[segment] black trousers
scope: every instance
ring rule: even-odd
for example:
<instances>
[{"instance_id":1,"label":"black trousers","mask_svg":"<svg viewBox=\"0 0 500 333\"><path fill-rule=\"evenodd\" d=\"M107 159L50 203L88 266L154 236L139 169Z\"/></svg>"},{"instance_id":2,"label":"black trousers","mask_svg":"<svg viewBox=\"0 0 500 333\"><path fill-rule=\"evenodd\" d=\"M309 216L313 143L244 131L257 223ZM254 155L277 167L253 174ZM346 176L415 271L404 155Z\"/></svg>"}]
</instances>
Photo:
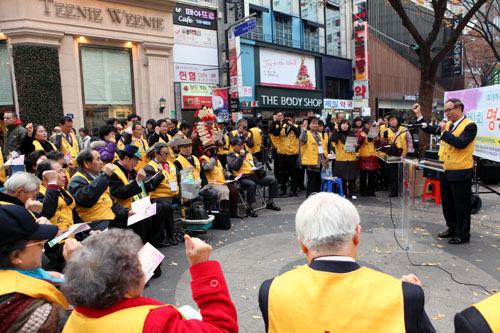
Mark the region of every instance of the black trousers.
<instances>
[{"instance_id":1,"label":"black trousers","mask_svg":"<svg viewBox=\"0 0 500 333\"><path fill-rule=\"evenodd\" d=\"M274 163L274 175L276 180L281 184L281 171L279 155L278 156L277 150L278 149L274 148L272 150L272 156Z\"/></svg>"},{"instance_id":2,"label":"black trousers","mask_svg":"<svg viewBox=\"0 0 500 333\"><path fill-rule=\"evenodd\" d=\"M297 166L297 178L298 188L303 189L301 190L305 189L305 168L302 166Z\"/></svg>"},{"instance_id":3,"label":"black trousers","mask_svg":"<svg viewBox=\"0 0 500 333\"><path fill-rule=\"evenodd\" d=\"M157 213L153 217L151 232L150 242L153 244L157 244L163 241L165 237L163 229L165 230L167 238L172 238L175 231L174 224L172 202L172 198L167 197L163 198L157 198L151 199L151 203L156 203L156 209Z\"/></svg>"},{"instance_id":4,"label":"black trousers","mask_svg":"<svg viewBox=\"0 0 500 333\"><path fill-rule=\"evenodd\" d=\"M199 193L199 195L202 199L204 205L207 210L216 210L218 202L218 200L217 193L213 190L205 188L202 188Z\"/></svg>"},{"instance_id":5,"label":"black trousers","mask_svg":"<svg viewBox=\"0 0 500 333\"><path fill-rule=\"evenodd\" d=\"M342 183L343 191L345 197L355 195L355 180L342 179Z\"/></svg>"},{"instance_id":6,"label":"black trousers","mask_svg":"<svg viewBox=\"0 0 500 333\"><path fill-rule=\"evenodd\" d=\"M471 179L468 179L460 181L449 181L446 177L446 172L440 174L440 178L441 196L443 213L446 221L447 227L458 236L465 238L470 238L471 211L471 197L472 193L471 188Z\"/></svg>"},{"instance_id":7,"label":"black trousers","mask_svg":"<svg viewBox=\"0 0 500 333\"><path fill-rule=\"evenodd\" d=\"M375 191L375 181L376 171L366 170L360 170L360 190L362 194L373 194Z\"/></svg>"},{"instance_id":8,"label":"black trousers","mask_svg":"<svg viewBox=\"0 0 500 333\"><path fill-rule=\"evenodd\" d=\"M297 165L296 167L298 155L279 155L280 161L281 159L280 166L282 171L281 178L281 184L280 182L282 192L287 192L287 187L286 182L290 179L291 190L294 192L297 190L298 184L298 178Z\"/></svg>"},{"instance_id":9,"label":"black trousers","mask_svg":"<svg viewBox=\"0 0 500 333\"><path fill-rule=\"evenodd\" d=\"M267 186L269 187L269 199L272 199L276 197L278 193L278 183L276 179L268 176L262 178L252 177L247 177L243 176L239 181L242 187L246 190L247 202L248 206L250 207L252 203L256 202L256 185Z\"/></svg>"},{"instance_id":10,"label":"black trousers","mask_svg":"<svg viewBox=\"0 0 500 333\"><path fill-rule=\"evenodd\" d=\"M399 163L387 163L387 179L389 190L389 194L392 195L396 195L396 197L399 193L398 189L399 175Z\"/></svg>"},{"instance_id":11,"label":"black trousers","mask_svg":"<svg viewBox=\"0 0 500 333\"><path fill-rule=\"evenodd\" d=\"M306 196L308 197L310 194L320 192L321 184L321 172L319 171L306 170L307 174L307 179Z\"/></svg>"}]
</instances>

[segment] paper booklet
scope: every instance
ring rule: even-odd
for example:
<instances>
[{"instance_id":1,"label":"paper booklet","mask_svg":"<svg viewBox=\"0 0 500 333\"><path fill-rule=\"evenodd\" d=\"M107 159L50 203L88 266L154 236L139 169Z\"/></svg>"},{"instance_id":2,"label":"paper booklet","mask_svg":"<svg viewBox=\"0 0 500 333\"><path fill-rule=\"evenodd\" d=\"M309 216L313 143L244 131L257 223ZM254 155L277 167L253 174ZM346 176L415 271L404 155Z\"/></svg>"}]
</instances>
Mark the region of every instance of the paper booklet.
<instances>
[{"instance_id":1,"label":"paper booklet","mask_svg":"<svg viewBox=\"0 0 500 333\"><path fill-rule=\"evenodd\" d=\"M143 220L156 214L156 203L151 204L150 197L148 196L141 199L135 201L131 203L132 210L136 213L133 215L128 217L127 226L129 226Z\"/></svg>"},{"instance_id":2,"label":"paper booklet","mask_svg":"<svg viewBox=\"0 0 500 333\"><path fill-rule=\"evenodd\" d=\"M355 152L355 146L357 143L357 137L348 136L346 139L344 150L346 152Z\"/></svg>"},{"instance_id":3,"label":"paper booklet","mask_svg":"<svg viewBox=\"0 0 500 333\"><path fill-rule=\"evenodd\" d=\"M146 283L154 274L155 269L160 265L165 256L158 250L148 242L141 249L138 254L142 267L144 273L146 278Z\"/></svg>"},{"instance_id":4,"label":"paper booklet","mask_svg":"<svg viewBox=\"0 0 500 333\"><path fill-rule=\"evenodd\" d=\"M87 230L90 229L90 228L87 223L78 223L80 224L75 224L70 227L66 232L48 242L49 247L53 247L54 245L71 236Z\"/></svg>"},{"instance_id":5,"label":"paper booklet","mask_svg":"<svg viewBox=\"0 0 500 333\"><path fill-rule=\"evenodd\" d=\"M368 135L367 135L369 139L374 138L378 136L380 131L380 127L372 127L369 131Z\"/></svg>"}]
</instances>

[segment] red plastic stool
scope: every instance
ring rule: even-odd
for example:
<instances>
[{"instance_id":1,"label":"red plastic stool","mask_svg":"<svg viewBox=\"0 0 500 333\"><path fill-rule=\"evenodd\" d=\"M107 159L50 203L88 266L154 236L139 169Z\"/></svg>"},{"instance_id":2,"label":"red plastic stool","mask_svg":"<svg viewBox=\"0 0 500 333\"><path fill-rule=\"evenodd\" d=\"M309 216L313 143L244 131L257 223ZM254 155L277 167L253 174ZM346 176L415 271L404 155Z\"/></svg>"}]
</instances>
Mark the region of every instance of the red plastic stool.
<instances>
[{"instance_id":1,"label":"red plastic stool","mask_svg":"<svg viewBox=\"0 0 500 333\"><path fill-rule=\"evenodd\" d=\"M441 199L440 182L439 180L430 179L426 178L425 184L424 187L424 191L422 199L422 202L424 202L426 198L432 199L435 200L435 204L438 205L441 203ZM428 192L428 185L431 184L432 186L431 190L432 191Z\"/></svg>"}]
</instances>

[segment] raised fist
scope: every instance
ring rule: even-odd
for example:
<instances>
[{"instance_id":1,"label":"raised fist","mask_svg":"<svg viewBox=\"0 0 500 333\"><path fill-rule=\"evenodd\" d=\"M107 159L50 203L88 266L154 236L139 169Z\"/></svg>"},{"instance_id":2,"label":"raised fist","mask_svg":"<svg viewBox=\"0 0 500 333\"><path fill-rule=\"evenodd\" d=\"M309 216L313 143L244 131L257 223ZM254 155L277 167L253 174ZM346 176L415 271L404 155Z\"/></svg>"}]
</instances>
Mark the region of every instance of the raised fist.
<instances>
[{"instance_id":1,"label":"raised fist","mask_svg":"<svg viewBox=\"0 0 500 333\"><path fill-rule=\"evenodd\" d=\"M28 123L26 126L27 133L28 137L32 137L33 136L34 128L32 123Z\"/></svg>"},{"instance_id":2,"label":"raised fist","mask_svg":"<svg viewBox=\"0 0 500 333\"><path fill-rule=\"evenodd\" d=\"M46 170L48 171L44 171L42 175L43 180L46 180L49 184L52 183L57 183L58 178L58 174L56 171L52 170Z\"/></svg>"},{"instance_id":3,"label":"raised fist","mask_svg":"<svg viewBox=\"0 0 500 333\"><path fill-rule=\"evenodd\" d=\"M103 171L106 175L111 176L114 171L117 168L112 164L111 163L107 164L104 168Z\"/></svg>"}]
</instances>

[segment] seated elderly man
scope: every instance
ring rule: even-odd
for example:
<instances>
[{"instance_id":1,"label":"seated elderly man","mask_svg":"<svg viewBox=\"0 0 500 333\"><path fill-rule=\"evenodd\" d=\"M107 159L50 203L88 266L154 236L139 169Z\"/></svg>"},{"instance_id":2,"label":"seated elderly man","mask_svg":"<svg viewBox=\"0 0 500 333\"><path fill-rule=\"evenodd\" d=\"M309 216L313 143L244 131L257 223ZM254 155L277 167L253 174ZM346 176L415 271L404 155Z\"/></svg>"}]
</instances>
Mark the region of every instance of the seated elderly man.
<instances>
[{"instance_id":1,"label":"seated elderly man","mask_svg":"<svg viewBox=\"0 0 500 333\"><path fill-rule=\"evenodd\" d=\"M5 183L5 192L0 193L0 205L16 205L25 207L33 213L40 214L43 207L41 203L36 200L37 194L39 193L41 181L34 175L26 172L15 172Z\"/></svg>"},{"instance_id":2,"label":"seated elderly man","mask_svg":"<svg viewBox=\"0 0 500 333\"><path fill-rule=\"evenodd\" d=\"M191 265L190 270L192 278L191 284L193 297L203 316L202 320L185 320L175 307L149 298L142 297L145 279L138 253L142 246L140 238L130 230L122 229L112 229L106 232L87 238L83 243L83 248L72 255L65 271L65 283L62 288L64 294L75 308L69 318L65 327L65 332L234 332L238 331L236 310L231 300L224 277L218 262L208 260L212 247L198 239L185 236L186 254Z\"/></svg>"},{"instance_id":3,"label":"seated elderly man","mask_svg":"<svg viewBox=\"0 0 500 333\"><path fill-rule=\"evenodd\" d=\"M245 150L244 142L241 138L237 137L231 141L232 151L227 157L227 164L235 176L243 175L242 176L239 181L241 185L247 192L247 215L253 217L257 217L258 215L252 207L252 205L256 200L255 196L256 192L256 185L269 186L269 198L267 201L266 208L277 211L282 210L273 202L278 193L278 184L276 179L268 176L262 177L258 176L252 169L254 169L258 162L252 155L251 153Z\"/></svg>"},{"instance_id":4,"label":"seated elderly man","mask_svg":"<svg viewBox=\"0 0 500 333\"><path fill-rule=\"evenodd\" d=\"M76 159L79 169L73 176L70 181L68 187L68 191L72 195L76 202L76 211L82 222L90 222L89 226L94 230L104 230L109 227L110 222L119 223L114 220L129 218L128 217L131 212L128 208L122 207L113 200L110 193L109 185L111 176L116 168L113 164L107 164L101 173L103 163L98 152L94 150L84 149L78 155Z\"/></svg>"},{"instance_id":5,"label":"seated elderly man","mask_svg":"<svg viewBox=\"0 0 500 333\"><path fill-rule=\"evenodd\" d=\"M59 230L55 225L37 223L31 213L22 207L10 205L2 205L0 211L0 332L61 332L67 317L68 303L62 293L56 288L61 282L62 275L55 272L47 272L41 268L42 256L45 241L54 238ZM67 259L78 243L73 239L66 242L64 254Z\"/></svg>"},{"instance_id":6,"label":"seated elderly man","mask_svg":"<svg viewBox=\"0 0 500 333\"><path fill-rule=\"evenodd\" d=\"M262 284L259 293L259 303L268 331L275 332L435 332L424 310L424 293L417 277L411 274L401 280L366 267L360 267L356 260L361 231L360 220L357 210L350 201L332 193L320 193L311 196L301 204L296 215L296 229L299 244L306 255L308 263Z\"/></svg>"}]
</instances>

